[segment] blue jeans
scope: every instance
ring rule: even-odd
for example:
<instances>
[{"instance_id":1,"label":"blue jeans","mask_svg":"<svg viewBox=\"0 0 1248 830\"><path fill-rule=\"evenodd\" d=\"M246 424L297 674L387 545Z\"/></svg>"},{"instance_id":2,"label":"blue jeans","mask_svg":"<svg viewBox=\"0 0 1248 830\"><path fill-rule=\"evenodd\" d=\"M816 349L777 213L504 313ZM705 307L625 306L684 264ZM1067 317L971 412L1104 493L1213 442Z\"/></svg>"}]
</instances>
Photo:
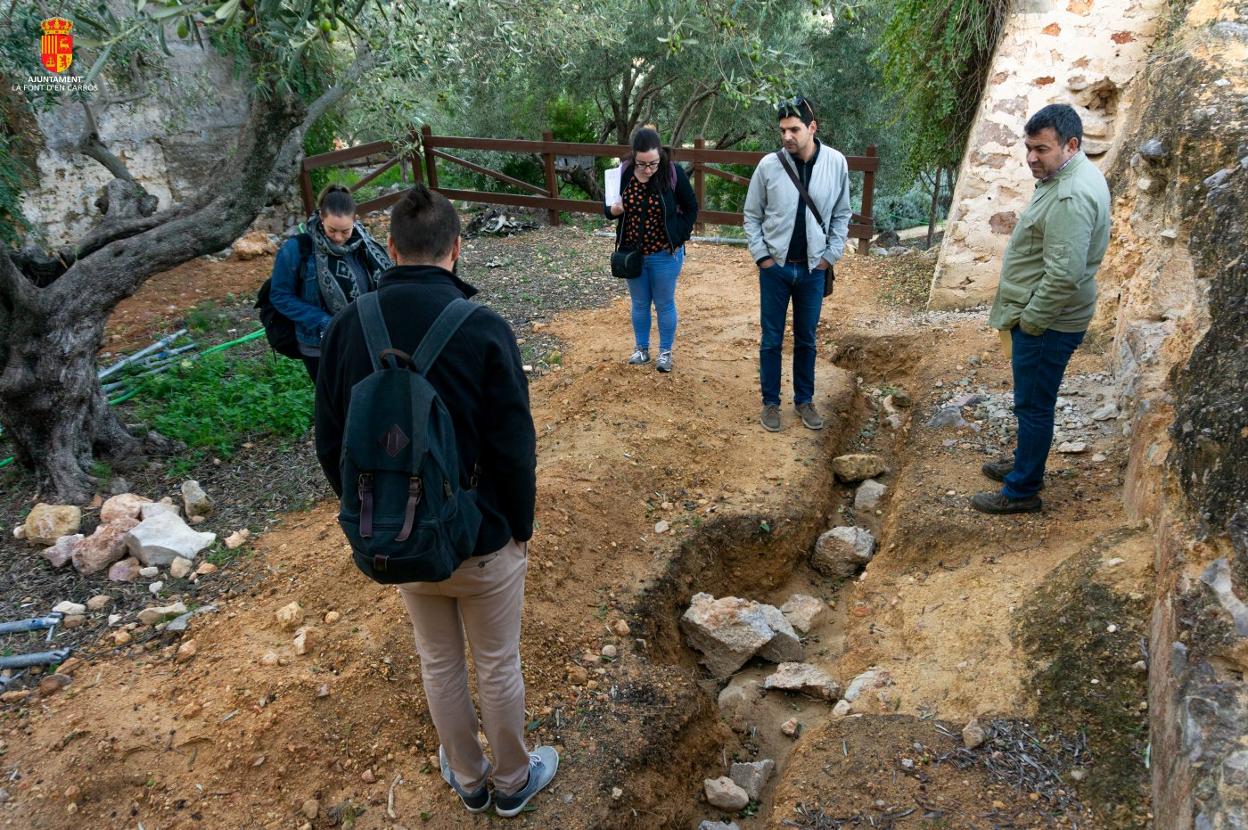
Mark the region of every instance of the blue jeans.
<instances>
[{"instance_id":1,"label":"blue jeans","mask_svg":"<svg viewBox=\"0 0 1248 830\"><path fill-rule=\"evenodd\" d=\"M677 280L683 265L685 252L683 246L674 253L662 251L644 256L642 271L639 277L627 281L631 302L631 320L637 347L648 349L650 341L652 303L658 320L660 351L670 351L673 345L678 319L674 296Z\"/></svg>"},{"instance_id":2,"label":"blue jeans","mask_svg":"<svg viewBox=\"0 0 1248 830\"><path fill-rule=\"evenodd\" d=\"M760 381L763 404L779 405L783 337L790 298L793 304L793 389L795 405L811 402L814 394L816 334L824 293L824 274L820 271L811 271L802 264L791 263L760 269L760 318L762 335L760 347Z\"/></svg>"},{"instance_id":3,"label":"blue jeans","mask_svg":"<svg viewBox=\"0 0 1248 830\"><path fill-rule=\"evenodd\" d=\"M1013 500L1034 496L1040 491L1054 431L1055 406L1064 372L1074 351L1083 340L1085 332L1067 333L1049 329L1039 336L1028 335L1017 325L1012 331L1012 362L1015 404L1014 409L1018 422L1018 438L1013 471L1005 477L1002 493Z\"/></svg>"}]
</instances>

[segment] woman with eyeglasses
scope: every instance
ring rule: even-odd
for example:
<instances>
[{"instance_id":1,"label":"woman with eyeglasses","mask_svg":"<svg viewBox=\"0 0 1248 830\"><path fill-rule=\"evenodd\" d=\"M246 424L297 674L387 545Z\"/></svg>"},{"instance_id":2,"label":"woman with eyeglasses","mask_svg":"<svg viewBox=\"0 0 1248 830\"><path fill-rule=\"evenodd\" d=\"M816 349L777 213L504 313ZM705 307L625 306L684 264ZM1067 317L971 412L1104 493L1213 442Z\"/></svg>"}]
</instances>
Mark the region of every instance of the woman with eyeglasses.
<instances>
[{"instance_id":1,"label":"woman with eyeglasses","mask_svg":"<svg viewBox=\"0 0 1248 830\"><path fill-rule=\"evenodd\" d=\"M627 281L631 298L631 318L636 348L627 362L633 366L650 362L651 305L658 319L659 349L656 365L658 371L667 373L673 370L672 352L678 319L674 296L676 283L684 262L684 245L691 235L698 211L697 200L685 170L672 162L657 131L648 125L635 131L631 143L632 155L621 162L621 196L614 203L604 208L607 219L621 219L616 240L622 248L640 250L643 255L643 268L639 277Z\"/></svg>"},{"instance_id":2,"label":"woman with eyeglasses","mask_svg":"<svg viewBox=\"0 0 1248 830\"><path fill-rule=\"evenodd\" d=\"M321 194L317 209L300 228L300 233L286 242L276 255L271 276L270 301L276 310L294 323L300 356L311 379L315 384L320 360L320 343L334 315L358 297L375 289L380 273L393 265L385 248L374 240L356 216L356 204L348 187L330 184Z\"/></svg>"}]
</instances>

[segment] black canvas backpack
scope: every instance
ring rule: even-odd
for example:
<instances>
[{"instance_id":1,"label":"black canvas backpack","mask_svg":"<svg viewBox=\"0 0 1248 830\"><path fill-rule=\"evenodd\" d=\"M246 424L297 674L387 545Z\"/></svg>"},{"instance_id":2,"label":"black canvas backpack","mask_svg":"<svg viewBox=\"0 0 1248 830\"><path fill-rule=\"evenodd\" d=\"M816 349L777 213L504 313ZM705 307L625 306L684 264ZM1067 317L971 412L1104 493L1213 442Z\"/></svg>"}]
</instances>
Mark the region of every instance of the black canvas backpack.
<instances>
[{"instance_id":1,"label":"black canvas backpack","mask_svg":"<svg viewBox=\"0 0 1248 830\"><path fill-rule=\"evenodd\" d=\"M355 300L374 371L351 389L340 461L342 488L339 521L351 545L355 564L368 576L379 583L435 582L447 579L463 560L473 555L482 518L474 490L461 486L459 461L452 419L434 387L427 381L427 373L451 337L478 306L457 297L440 314L411 357L393 347L382 316L378 292L371 292Z\"/></svg>"},{"instance_id":2,"label":"black canvas backpack","mask_svg":"<svg viewBox=\"0 0 1248 830\"><path fill-rule=\"evenodd\" d=\"M259 318L264 328L267 340L276 353L299 360L301 354L296 336L295 323L280 313L270 301L272 278L270 277L260 286L254 306L259 312ZM313 254L313 241L308 233L301 233L296 236L299 248L299 261L296 279L296 291L298 293L306 260Z\"/></svg>"}]
</instances>

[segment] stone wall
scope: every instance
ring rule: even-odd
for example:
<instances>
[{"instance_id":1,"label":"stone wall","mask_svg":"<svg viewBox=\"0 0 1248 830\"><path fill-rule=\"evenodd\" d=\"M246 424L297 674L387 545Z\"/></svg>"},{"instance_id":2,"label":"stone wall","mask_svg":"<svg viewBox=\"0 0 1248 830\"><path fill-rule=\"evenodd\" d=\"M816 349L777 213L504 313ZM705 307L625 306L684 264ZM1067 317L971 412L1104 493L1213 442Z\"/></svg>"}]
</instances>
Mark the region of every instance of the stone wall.
<instances>
[{"instance_id":1,"label":"stone wall","mask_svg":"<svg viewBox=\"0 0 1248 830\"><path fill-rule=\"evenodd\" d=\"M189 197L209 181L230 151L247 116L246 88L242 80L233 76L228 61L213 52L171 41L170 74L195 80L206 93L203 104L181 112L157 90L140 101L108 107L98 118L99 135L106 147L126 164L130 172L159 202L158 210ZM37 155L38 184L26 192L22 210L45 245L54 246L75 242L100 219L94 203L100 187L113 178L103 166L75 151L86 120L81 105L67 103L38 116L38 128L44 142Z\"/></svg>"},{"instance_id":2,"label":"stone wall","mask_svg":"<svg viewBox=\"0 0 1248 830\"><path fill-rule=\"evenodd\" d=\"M1248 582L1248 21L1247 0L1189 0L1174 7L1171 26L1138 82L1139 108L1122 124L1121 152L1108 169L1115 200L1110 252L1102 269L1102 297L1095 326L1112 333L1122 408L1132 414L1126 426L1132 445L1125 483L1128 514L1156 529L1155 566L1157 578L1149 646L1151 755L1155 826L1169 830L1248 828Z\"/></svg>"},{"instance_id":3,"label":"stone wall","mask_svg":"<svg viewBox=\"0 0 1248 830\"><path fill-rule=\"evenodd\" d=\"M1086 153L1104 169L1113 163L1135 102L1134 81L1142 70L1166 5L1162 0L1020 0L1008 20L989 72L988 81L961 166L929 301L932 308L962 308L992 300L1006 241L1033 191L1034 181L1024 159L1023 126L1030 115L1048 103L1071 103L1084 119Z\"/></svg>"}]
</instances>

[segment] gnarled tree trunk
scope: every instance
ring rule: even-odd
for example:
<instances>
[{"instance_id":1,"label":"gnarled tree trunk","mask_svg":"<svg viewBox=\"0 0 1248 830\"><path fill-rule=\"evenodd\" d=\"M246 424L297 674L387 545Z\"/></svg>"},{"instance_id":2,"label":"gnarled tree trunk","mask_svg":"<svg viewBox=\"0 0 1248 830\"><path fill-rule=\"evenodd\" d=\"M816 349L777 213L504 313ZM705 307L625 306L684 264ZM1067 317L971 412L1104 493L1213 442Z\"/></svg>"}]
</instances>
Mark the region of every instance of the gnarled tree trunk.
<instances>
[{"instance_id":1,"label":"gnarled tree trunk","mask_svg":"<svg viewBox=\"0 0 1248 830\"><path fill-rule=\"evenodd\" d=\"M262 207L294 176L305 130L373 65L373 58L362 55L338 84L306 108L294 98L256 96L238 142L222 163L221 176L192 203L147 216L142 210L113 210L73 251L61 253L63 273L53 279L20 272L6 251L0 251L0 422L14 444L17 461L37 474L40 484L64 502L86 502L95 489L90 470L94 458L124 461L142 453L144 442L128 434L108 405L96 376L96 358L108 316L119 302L134 293L149 276L229 245L248 228ZM113 188L111 199L125 189Z\"/></svg>"}]
</instances>

